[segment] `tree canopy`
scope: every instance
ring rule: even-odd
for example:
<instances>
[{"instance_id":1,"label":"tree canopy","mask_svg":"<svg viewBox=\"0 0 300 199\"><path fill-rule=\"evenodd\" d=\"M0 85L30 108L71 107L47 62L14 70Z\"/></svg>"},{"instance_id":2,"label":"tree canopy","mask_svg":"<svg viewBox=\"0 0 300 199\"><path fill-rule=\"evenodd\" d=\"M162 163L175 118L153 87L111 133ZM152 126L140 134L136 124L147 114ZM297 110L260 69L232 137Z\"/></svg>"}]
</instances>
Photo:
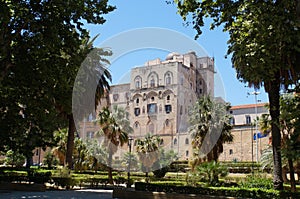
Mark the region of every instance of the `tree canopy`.
<instances>
[{"instance_id":1,"label":"tree canopy","mask_svg":"<svg viewBox=\"0 0 300 199\"><path fill-rule=\"evenodd\" d=\"M5 151L11 149L18 150L27 156L31 156L31 152L34 147L49 145L53 140L53 136L52 132L59 127L65 127L67 122L66 117L58 117L71 112L72 98L72 89L77 72L88 51L81 50L82 42L89 40L89 33L84 26L84 23L103 24L105 21L103 15L113 11L115 7L108 5L108 0L98 1L87 0L77 1L66 0L48 1L50 0L8 1L0 1L1 10L0 15L1 28L0 33L0 95L1 99L0 110L1 119L0 124L3 144L0 149Z\"/></svg>"},{"instance_id":2,"label":"tree canopy","mask_svg":"<svg viewBox=\"0 0 300 199\"><path fill-rule=\"evenodd\" d=\"M283 189L283 186L281 173L280 130L278 126L279 120L279 98L281 86L287 88L292 84L298 84L300 72L299 64L300 44L300 0L251 0L247 1L241 0L175 0L178 6L178 12L185 20L190 18L187 16L192 12L192 23L195 30L197 31L196 38L201 34L201 29L205 24L204 18L208 17L212 18L211 28L222 25L224 31L229 32L228 49L227 54L232 55L232 63L237 72L237 77L239 80L257 88L264 87L269 96L270 108L270 113L272 120L272 140L274 164L274 189Z\"/></svg>"}]
</instances>

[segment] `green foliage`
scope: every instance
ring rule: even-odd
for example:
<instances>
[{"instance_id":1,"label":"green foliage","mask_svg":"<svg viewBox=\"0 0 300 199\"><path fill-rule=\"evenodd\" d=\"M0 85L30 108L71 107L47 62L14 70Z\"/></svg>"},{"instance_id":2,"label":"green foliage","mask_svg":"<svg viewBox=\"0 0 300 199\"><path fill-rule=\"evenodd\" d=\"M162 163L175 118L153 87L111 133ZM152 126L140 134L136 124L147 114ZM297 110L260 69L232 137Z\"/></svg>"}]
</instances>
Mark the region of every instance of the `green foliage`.
<instances>
[{"instance_id":1,"label":"green foliage","mask_svg":"<svg viewBox=\"0 0 300 199\"><path fill-rule=\"evenodd\" d=\"M47 165L48 169L54 168L52 167L55 166L58 164L58 160L57 159L51 151L47 151L45 154L43 162L44 165Z\"/></svg>"},{"instance_id":2,"label":"green foliage","mask_svg":"<svg viewBox=\"0 0 300 199\"><path fill-rule=\"evenodd\" d=\"M10 150L6 152L5 162L6 164L18 167L22 167L25 162L25 157L17 152L15 152L11 150Z\"/></svg>"},{"instance_id":3,"label":"green foliage","mask_svg":"<svg viewBox=\"0 0 300 199\"><path fill-rule=\"evenodd\" d=\"M161 142L161 138L158 136L148 133L145 137L144 139L137 139L136 142L136 150L138 154L139 160L141 161L142 165L142 171L143 169L146 173L147 174L150 170L150 169L153 165L159 158L159 145Z\"/></svg>"},{"instance_id":4,"label":"green foliage","mask_svg":"<svg viewBox=\"0 0 300 199\"><path fill-rule=\"evenodd\" d=\"M208 183L208 185L214 186L219 184L219 177L224 177L228 175L228 168L222 165L218 162L213 161L211 162L205 162L196 167L196 171L200 178L201 179Z\"/></svg>"},{"instance_id":5,"label":"green foliage","mask_svg":"<svg viewBox=\"0 0 300 199\"><path fill-rule=\"evenodd\" d=\"M240 186L242 188L248 189L251 188L270 189L273 189L273 183L272 179L266 177L268 176L265 175L249 175L243 180L245 181L241 181Z\"/></svg>"},{"instance_id":6,"label":"green foliage","mask_svg":"<svg viewBox=\"0 0 300 199\"><path fill-rule=\"evenodd\" d=\"M74 164L74 168L75 172L79 171L83 171L88 169L89 165L89 153L88 148L85 142L83 142L81 138L75 138L75 145L73 155Z\"/></svg>"},{"instance_id":7,"label":"green foliage","mask_svg":"<svg viewBox=\"0 0 300 199\"><path fill-rule=\"evenodd\" d=\"M176 172L186 172L187 169L189 169L189 165L188 161L175 161L171 163L169 167L169 171Z\"/></svg>"},{"instance_id":8,"label":"green foliage","mask_svg":"<svg viewBox=\"0 0 300 199\"><path fill-rule=\"evenodd\" d=\"M126 113L124 108L122 108L115 106L113 110L115 111L111 113L108 107L104 107L99 113L99 123L101 128L100 131L104 136L104 141L103 145L107 148L108 156L107 160L109 173L108 172L110 183L113 183L112 174L112 157L115 152L116 152L118 147L122 146L129 141L128 140L129 133L131 133L132 129L129 125L130 124L126 116Z\"/></svg>"},{"instance_id":9,"label":"green foliage","mask_svg":"<svg viewBox=\"0 0 300 199\"><path fill-rule=\"evenodd\" d=\"M207 161L218 161L219 154L223 152L223 143L233 142L233 137L231 133L232 125L229 124L229 118L231 117L227 112L230 108L229 104L218 102L208 96L200 98L195 104L190 112L189 121L191 125L189 131L192 137L192 144L194 151L194 162L191 167L193 167L199 163L201 159L207 159ZM210 143L209 145L206 143Z\"/></svg>"},{"instance_id":10,"label":"green foliage","mask_svg":"<svg viewBox=\"0 0 300 199\"><path fill-rule=\"evenodd\" d=\"M228 49L227 54L232 56L231 60L237 73L237 78L242 82L246 83L251 87L260 88L262 85L268 93L269 98L272 132L274 175L274 188L282 191L283 187L281 157L281 136L279 126L279 112L280 106L279 102L280 90L283 86L287 89L290 85L299 85L299 77L300 71L299 67L300 41L299 23L300 17L299 1L282 0L278 1L266 0L267 1L221 0L223 1L174 0L178 7L179 14L186 20L188 15L192 14L192 21L193 27L197 32L196 38L203 32L201 30L204 25L204 18L211 17L211 29L217 26L223 25L223 30L229 32Z\"/></svg>"},{"instance_id":11,"label":"green foliage","mask_svg":"<svg viewBox=\"0 0 300 199\"><path fill-rule=\"evenodd\" d=\"M64 177L68 178L66 177L71 177L71 170L67 168L69 167L64 166L66 167L63 167L57 170L53 175L55 177Z\"/></svg>"},{"instance_id":12,"label":"green foliage","mask_svg":"<svg viewBox=\"0 0 300 199\"><path fill-rule=\"evenodd\" d=\"M190 186L197 186L200 181L201 180L199 175L197 173L193 172L188 172L187 171L186 176L185 180L187 185Z\"/></svg>"},{"instance_id":13,"label":"green foliage","mask_svg":"<svg viewBox=\"0 0 300 199\"><path fill-rule=\"evenodd\" d=\"M170 166L171 163L177 158L177 154L172 150L165 152L165 150L164 149L160 149L159 159L155 162L153 166L155 169L153 173L155 177L160 178L164 177L169 170ZM158 169L155 168L160 168Z\"/></svg>"},{"instance_id":14,"label":"green foliage","mask_svg":"<svg viewBox=\"0 0 300 199\"><path fill-rule=\"evenodd\" d=\"M0 20L3 27L0 31L0 42L1 46L0 53L0 94L1 98L0 113L0 127L2 131L7 133L1 134L2 143L0 147L0 151L6 151L10 149L24 154L27 158L32 156L32 150L36 147L44 147L53 145L53 136L52 132L58 128L65 127L71 113L73 84L78 70L82 62L92 48L82 49L83 44L89 40L89 33L84 27L84 22L96 24L103 24L105 21L103 15L113 11L115 7L108 5L108 0L100 1L85 0L80 2L72 2L59 0L54 2L33 0L25 1L0 1L1 9Z\"/></svg>"},{"instance_id":15,"label":"green foliage","mask_svg":"<svg viewBox=\"0 0 300 199\"><path fill-rule=\"evenodd\" d=\"M260 198L269 199L287 199L293 196L293 198L299 198L300 194L298 193L287 192L285 191L270 190L254 188L244 189L246 188L232 187L201 187L181 186L177 186L166 184L165 186L163 183L155 184L151 183L135 182L135 189L138 191L164 192L169 193L192 194L206 195L213 196L219 196L224 197L224 196L241 198L245 198L262 199Z\"/></svg>"},{"instance_id":16,"label":"green foliage","mask_svg":"<svg viewBox=\"0 0 300 199\"><path fill-rule=\"evenodd\" d=\"M128 171L129 167L129 163L130 165L130 171L138 169L138 160L136 154L132 153L126 152L124 155L122 160L121 161L122 166Z\"/></svg>"},{"instance_id":17,"label":"green foliage","mask_svg":"<svg viewBox=\"0 0 300 199\"><path fill-rule=\"evenodd\" d=\"M28 177L30 182L38 183L39 184L43 184L47 182L50 182L52 173L50 172L52 171L44 171L34 170L30 170L28 173Z\"/></svg>"}]
</instances>

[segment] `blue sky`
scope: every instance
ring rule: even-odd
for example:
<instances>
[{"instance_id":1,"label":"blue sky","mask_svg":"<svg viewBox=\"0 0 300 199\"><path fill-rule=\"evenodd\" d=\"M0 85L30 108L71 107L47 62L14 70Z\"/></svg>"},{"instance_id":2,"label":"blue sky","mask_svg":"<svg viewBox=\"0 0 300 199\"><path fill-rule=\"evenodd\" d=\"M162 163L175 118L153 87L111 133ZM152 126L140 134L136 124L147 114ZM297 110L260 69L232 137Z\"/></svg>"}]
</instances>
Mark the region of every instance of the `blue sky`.
<instances>
[{"instance_id":1,"label":"blue sky","mask_svg":"<svg viewBox=\"0 0 300 199\"><path fill-rule=\"evenodd\" d=\"M104 17L108 20L104 25L86 25L92 36L100 34L94 45L102 47L110 47L108 40L118 38L118 35L121 35L129 31L151 27L167 29L176 33L184 35L192 41L196 33L191 26L185 27L182 19L178 14L175 5L167 5L164 0L111 0L110 4L114 5L118 8ZM236 77L236 73L231 64L230 57L226 59L228 34L223 32L221 28L213 30L209 30L209 22L203 29L203 34L195 42L203 48L208 55L215 58L218 84L223 85L224 89L215 89L215 96L221 96L233 105L247 104L251 104L255 103L254 96L246 94L253 92L255 89L246 87L246 84L239 82ZM164 59L168 53L166 50L158 49L141 48L136 50L121 54L117 58L113 60L110 68L113 78L113 84L124 82L124 75L126 76L132 67L143 65L147 60L151 60L157 58ZM261 89L257 99L263 102L268 102L267 94ZM124 48L126 41L117 43L119 48ZM111 49L113 53L119 49ZM130 42L134 43L134 39L131 38ZM174 40L174 43L179 42Z\"/></svg>"}]
</instances>

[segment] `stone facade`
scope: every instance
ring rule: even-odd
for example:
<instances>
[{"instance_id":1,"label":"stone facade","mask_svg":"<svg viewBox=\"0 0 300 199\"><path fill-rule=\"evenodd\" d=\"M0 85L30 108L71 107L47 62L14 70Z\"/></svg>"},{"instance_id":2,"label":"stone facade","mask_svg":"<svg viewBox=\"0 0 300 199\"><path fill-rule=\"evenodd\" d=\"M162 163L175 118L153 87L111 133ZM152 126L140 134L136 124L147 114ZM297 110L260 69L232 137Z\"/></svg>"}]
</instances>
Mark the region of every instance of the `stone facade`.
<instances>
[{"instance_id":1,"label":"stone facade","mask_svg":"<svg viewBox=\"0 0 300 199\"><path fill-rule=\"evenodd\" d=\"M191 140L188 130L188 110L196 101L198 97L209 94L212 98L214 94L214 59L209 57L199 57L193 52L189 52L185 54L171 53L164 60L156 59L147 62L142 66L131 69L130 82L126 84L114 85L112 86L108 96L108 103L112 106L116 105L125 109L129 114L129 119L134 132L131 136L133 139L142 138L148 133L159 135L163 140L161 146L167 150L172 149L179 154L180 159L187 159L192 155ZM91 121L96 118L92 116L81 124L80 136L84 138L93 138L98 127ZM128 151L126 146L124 150L120 150L114 155L117 160L124 151Z\"/></svg>"},{"instance_id":2,"label":"stone facade","mask_svg":"<svg viewBox=\"0 0 300 199\"><path fill-rule=\"evenodd\" d=\"M255 162L260 159L262 152L270 143L270 139L269 135L265 136L259 136L260 138L256 140L256 134L255 136L256 129L255 122L256 114L258 118L263 114L268 113L268 110L263 103L256 104L250 104L246 105L232 106L229 113L233 116L233 120L231 121L234 126L233 127L232 133L234 137L234 141L229 144L224 144L224 152L220 155L219 160L222 161L253 161ZM257 131L260 132L259 125L257 126ZM255 110L255 105L257 108L257 113Z\"/></svg>"}]
</instances>

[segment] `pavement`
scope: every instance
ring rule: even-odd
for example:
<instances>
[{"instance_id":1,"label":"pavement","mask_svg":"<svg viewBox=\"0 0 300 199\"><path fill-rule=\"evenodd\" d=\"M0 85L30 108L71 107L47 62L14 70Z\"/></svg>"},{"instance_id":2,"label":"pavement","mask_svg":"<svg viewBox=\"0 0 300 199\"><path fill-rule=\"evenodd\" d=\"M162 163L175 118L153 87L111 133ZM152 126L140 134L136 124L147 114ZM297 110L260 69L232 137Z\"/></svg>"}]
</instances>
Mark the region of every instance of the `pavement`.
<instances>
[{"instance_id":1,"label":"pavement","mask_svg":"<svg viewBox=\"0 0 300 199\"><path fill-rule=\"evenodd\" d=\"M3 192L5 191L0 192L0 199L112 199L112 190L92 189L82 189L80 190L60 190L40 192L31 192L15 191L11 191Z\"/></svg>"}]
</instances>

